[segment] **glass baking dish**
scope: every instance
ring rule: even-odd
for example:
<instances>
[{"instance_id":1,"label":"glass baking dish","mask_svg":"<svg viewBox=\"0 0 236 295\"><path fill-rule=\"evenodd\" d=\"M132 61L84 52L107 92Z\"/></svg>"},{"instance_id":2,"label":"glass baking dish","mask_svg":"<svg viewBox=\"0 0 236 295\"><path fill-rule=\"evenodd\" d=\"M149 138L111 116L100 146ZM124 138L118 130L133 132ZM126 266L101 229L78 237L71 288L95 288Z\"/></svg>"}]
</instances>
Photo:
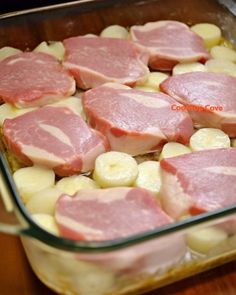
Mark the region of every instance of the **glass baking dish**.
<instances>
[{"instance_id":1,"label":"glass baking dish","mask_svg":"<svg viewBox=\"0 0 236 295\"><path fill-rule=\"evenodd\" d=\"M21 201L11 175L11 169L6 156L3 144L1 144L0 165L1 169L0 186L3 201L0 206L5 206L7 213L1 216L0 232L20 235L27 256L32 268L38 277L48 286L60 294L81 295L132 294L139 294L179 280L227 262L236 259L236 205L215 212L207 213L179 221L173 224L161 227L153 231L123 239L104 242L83 242L67 240L53 235L39 227L31 218ZM42 41L62 40L70 36L92 33L97 34L105 27L112 24L119 24L126 27L162 19L174 19L190 24L205 22L214 23L222 28L225 37L233 43L236 39L236 5L234 1L194 0L168 0L164 2L159 0L141 1L126 0L122 1L78 1L8 14L0 16L0 47L11 46L23 49L32 49ZM227 239L218 244L204 255L193 251L188 248L186 242L188 235L194 231L212 226L223 229L227 232Z\"/></svg>"}]
</instances>

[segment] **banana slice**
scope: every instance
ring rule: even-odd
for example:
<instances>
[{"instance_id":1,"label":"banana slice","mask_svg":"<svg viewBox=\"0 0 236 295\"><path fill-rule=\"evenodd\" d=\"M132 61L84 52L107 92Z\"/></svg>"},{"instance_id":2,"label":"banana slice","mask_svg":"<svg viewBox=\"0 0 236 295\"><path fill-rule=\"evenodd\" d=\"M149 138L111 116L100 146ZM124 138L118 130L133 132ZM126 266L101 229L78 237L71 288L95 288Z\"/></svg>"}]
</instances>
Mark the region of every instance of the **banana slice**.
<instances>
[{"instance_id":1,"label":"banana slice","mask_svg":"<svg viewBox=\"0 0 236 295\"><path fill-rule=\"evenodd\" d=\"M213 58L217 59L226 60L234 62L236 62L236 51L230 48L229 48L222 46L214 46L211 50L210 52Z\"/></svg>"},{"instance_id":2,"label":"banana slice","mask_svg":"<svg viewBox=\"0 0 236 295\"><path fill-rule=\"evenodd\" d=\"M212 249L227 239L228 237L227 233L224 230L212 227L208 227L210 228L201 229L188 234L187 237L187 244L189 248L196 252L203 254L206 254Z\"/></svg>"},{"instance_id":3,"label":"banana slice","mask_svg":"<svg viewBox=\"0 0 236 295\"><path fill-rule=\"evenodd\" d=\"M157 196L160 190L161 185L160 166L159 162L153 161L147 161L138 165L138 176L134 182L134 186L147 189L148 190L152 192Z\"/></svg>"},{"instance_id":4,"label":"banana slice","mask_svg":"<svg viewBox=\"0 0 236 295\"><path fill-rule=\"evenodd\" d=\"M112 151L99 155L95 162L95 167L93 177L100 186L104 188L112 187L127 186L132 186L138 175L138 166L135 160L129 155L125 153Z\"/></svg>"},{"instance_id":5,"label":"banana slice","mask_svg":"<svg viewBox=\"0 0 236 295\"><path fill-rule=\"evenodd\" d=\"M22 52L21 50L11 47L4 47L0 49L0 60L2 60L8 57Z\"/></svg>"},{"instance_id":6,"label":"banana slice","mask_svg":"<svg viewBox=\"0 0 236 295\"><path fill-rule=\"evenodd\" d=\"M54 215L56 200L57 202L58 198L64 193L55 187L51 187L40 191L35 194L34 193L26 204L26 207L30 213L34 214L38 213L42 213L52 215Z\"/></svg>"},{"instance_id":7,"label":"banana slice","mask_svg":"<svg viewBox=\"0 0 236 295\"><path fill-rule=\"evenodd\" d=\"M232 76L236 76L236 64L231 61L227 60L215 59L210 59L212 60L208 60L205 65L208 72L222 73L227 74Z\"/></svg>"},{"instance_id":8,"label":"banana slice","mask_svg":"<svg viewBox=\"0 0 236 295\"><path fill-rule=\"evenodd\" d=\"M170 143L165 144L160 155L159 160L161 160L165 158L168 158L177 156L189 153L191 153L191 150L186 146L182 144L174 142L170 142Z\"/></svg>"},{"instance_id":9,"label":"banana slice","mask_svg":"<svg viewBox=\"0 0 236 295\"><path fill-rule=\"evenodd\" d=\"M178 64L173 68L172 73L174 75L182 74L190 72L194 72L199 71L204 72L206 71L206 67L202 64L198 62L193 62L195 63L182 63Z\"/></svg>"},{"instance_id":10,"label":"banana slice","mask_svg":"<svg viewBox=\"0 0 236 295\"><path fill-rule=\"evenodd\" d=\"M55 42L51 41L48 45L47 42L43 41L34 49L34 51L39 52L41 52L49 54L53 56L59 60L63 60L65 52L65 49L62 42Z\"/></svg>"},{"instance_id":11,"label":"banana slice","mask_svg":"<svg viewBox=\"0 0 236 295\"><path fill-rule=\"evenodd\" d=\"M152 87L140 86L135 86L134 89L145 91L150 92L156 92L157 90L158 89L150 88Z\"/></svg>"},{"instance_id":12,"label":"banana slice","mask_svg":"<svg viewBox=\"0 0 236 295\"><path fill-rule=\"evenodd\" d=\"M85 112L84 114L82 103L80 98L75 96L71 96L71 97L61 100L50 105L53 106L65 106L69 108L73 111L78 114L84 118L85 118Z\"/></svg>"},{"instance_id":13,"label":"banana slice","mask_svg":"<svg viewBox=\"0 0 236 295\"><path fill-rule=\"evenodd\" d=\"M8 103L3 103L5 104L0 105L0 126L2 126L5 119L9 119L14 118L28 112L35 110L37 108L31 108L19 109Z\"/></svg>"},{"instance_id":14,"label":"banana slice","mask_svg":"<svg viewBox=\"0 0 236 295\"><path fill-rule=\"evenodd\" d=\"M203 38L205 45L208 48L210 48L220 43L222 34L220 28L213 24L207 23L200 23L191 27L191 30Z\"/></svg>"},{"instance_id":15,"label":"banana slice","mask_svg":"<svg viewBox=\"0 0 236 295\"><path fill-rule=\"evenodd\" d=\"M222 131L223 130L212 128L202 128L197 131L191 136L190 141L190 148L194 151L198 151L206 149L223 148L231 147L230 146L230 140L229 136Z\"/></svg>"},{"instance_id":16,"label":"banana slice","mask_svg":"<svg viewBox=\"0 0 236 295\"><path fill-rule=\"evenodd\" d=\"M81 175L75 175L73 176L65 177L60 180L56 183L56 187L61 191L64 193L71 195L73 195L78 191L82 189L94 189L99 188L98 184L93 180L88 177Z\"/></svg>"},{"instance_id":17,"label":"banana slice","mask_svg":"<svg viewBox=\"0 0 236 295\"><path fill-rule=\"evenodd\" d=\"M127 29L119 25L112 25L110 26L109 26L102 31L100 35L101 37L112 38L128 39L129 35L129 33Z\"/></svg>"},{"instance_id":18,"label":"banana slice","mask_svg":"<svg viewBox=\"0 0 236 295\"><path fill-rule=\"evenodd\" d=\"M161 72L150 72L147 79L144 83L139 84L139 86L145 87L153 89L155 89L155 91L159 90L159 86L163 81L169 77L168 75Z\"/></svg>"},{"instance_id":19,"label":"banana slice","mask_svg":"<svg viewBox=\"0 0 236 295\"><path fill-rule=\"evenodd\" d=\"M28 167L22 168L16 171L13 175L14 180L20 195L21 196L24 203L27 203L31 197L31 196L40 191L46 188L51 187L54 185L55 181L55 175L54 171L43 167L37 166L31 166L33 167Z\"/></svg>"},{"instance_id":20,"label":"banana slice","mask_svg":"<svg viewBox=\"0 0 236 295\"><path fill-rule=\"evenodd\" d=\"M46 214L40 213L42 214L33 214L32 217L35 222L41 227L45 230L55 235L59 235L59 231L57 225L53 216Z\"/></svg>"}]
</instances>

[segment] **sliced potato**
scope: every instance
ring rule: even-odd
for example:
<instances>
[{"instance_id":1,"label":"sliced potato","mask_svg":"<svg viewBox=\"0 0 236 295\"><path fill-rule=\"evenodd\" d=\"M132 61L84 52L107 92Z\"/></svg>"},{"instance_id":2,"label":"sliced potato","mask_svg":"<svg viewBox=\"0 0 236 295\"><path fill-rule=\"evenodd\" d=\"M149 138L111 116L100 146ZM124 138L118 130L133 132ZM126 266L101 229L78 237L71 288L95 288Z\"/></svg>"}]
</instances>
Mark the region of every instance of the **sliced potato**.
<instances>
[{"instance_id":1,"label":"sliced potato","mask_svg":"<svg viewBox=\"0 0 236 295\"><path fill-rule=\"evenodd\" d=\"M232 43L224 38L221 38L221 41L219 45L232 49L234 49L234 47Z\"/></svg>"},{"instance_id":2,"label":"sliced potato","mask_svg":"<svg viewBox=\"0 0 236 295\"><path fill-rule=\"evenodd\" d=\"M13 175L13 177L20 195L21 196L24 203L27 203L32 196L33 195L38 192L49 187L53 186L55 182L55 174L53 170L38 166L31 166L33 167L28 167L22 168L16 171Z\"/></svg>"},{"instance_id":3,"label":"sliced potato","mask_svg":"<svg viewBox=\"0 0 236 295\"><path fill-rule=\"evenodd\" d=\"M6 47L1 48L0 51L0 61L8 57L22 52L22 51L16 48L6 46Z\"/></svg>"},{"instance_id":4,"label":"sliced potato","mask_svg":"<svg viewBox=\"0 0 236 295\"><path fill-rule=\"evenodd\" d=\"M135 86L134 89L145 91L150 92L155 92L158 91L153 88L144 86Z\"/></svg>"},{"instance_id":5,"label":"sliced potato","mask_svg":"<svg viewBox=\"0 0 236 295\"><path fill-rule=\"evenodd\" d=\"M150 72L146 81L144 82L146 83L141 83L139 86L150 88L152 88L156 90L159 90L159 86L163 81L169 77L167 74L160 72Z\"/></svg>"},{"instance_id":6,"label":"sliced potato","mask_svg":"<svg viewBox=\"0 0 236 295\"><path fill-rule=\"evenodd\" d=\"M56 102L50 105L53 106L65 106L69 108L76 113L80 115L84 118L85 118L85 112L84 114L82 103L80 98L76 96L73 96L66 98Z\"/></svg>"},{"instance_id":7,"label":"sliced potato","mask_svg":"<svg viewBox=\"0 0 236 295\"><path fill-rule=\"evenodd\" d=\"M57 225L53 216L46 214L42 214L42 213L40 214L33 214L32 217L35 222L41 227L45 230L55 235L59 235L59 231Z\"/></svg>"},{"instance_id":8,"label":"sliced potato","mask_svg":"<svg viewBox=\"0 0 236 295\"><path fill-rule=\"evenodd\" d=\"M72 175L74 176L65 177L60 180L56 183L56 187L61 191L64 193L71 195L73 195L78 191L82 189L94 189L99 188L98 184L93 180L88 177L81 175Z\"/></svg>"},{"instance_id":9,"label":"sliced potato","mask_svg":"<svg viewBox=\"0 0 236 295\"><path fill-rule=\"evenodd\" d=\"M198 151L206 149L223 148L231 147L230 146L230 139L228 135L221 130L220 129L210 128L202 128L197 131L191 136L190 141L190 148L194 151Z\"/></svg>"},{"instance_id":10,"label":"sliced potato","mask_svg":"<svg viewBox=\"0 0 236 295\"><path fill-rule=\"evenodd\" d=\"M59 60L63 60L65 51L65 49L62 42L52 42L52 41L47 44L47 42L43 41L34 49L34 51L39 52L41 52L49 54L53 56Z\"/></svg>"},{"instance_id":11,"label":"sliced potato","mask_svg":"<svg viewBox=\"0 0 236 295\"><path fill-rule=\"evenodd\" d=\"M227 60L213 59L209 60L208 60L205 65L208 72L221 73L227 74L232 76L236 76L236 64L235 64L231 61Z\"/></svg>"},{"instance_id":12,"label":"sliced potato","mask_svg":"<svg viewBox=\"0 0 236 295\"><path fill-rule=\"evenodd\" d=\"M35 110L37 108L27 108L19 109L8 103L3 103L5 104L0 105L0 126L2 126L5 119L11 119L21 115L28 112Z\"/></svg>"},{"instance_id":13,"label":"sliced potato","mask_svg":"<svg viewBox=\"0 0 236 295\"><path fill-rule=\"evenodd\" d=\"M205 45L207 48L210 48L214 46L219 44L221 40L221 35L222 37L221 31L219 27L213 24L207 23L198 23L200 24L193 25L191 28L191 30L203 38Z\"/></svg>"},{"instance_id":14,"label":"sliced potato","mask_svg":"<svg viewBox=\"0 0 236 295\"><path fill-rule=\"evenodd\" d=\"M211 50L210 52L213 58L217 59L226 60L234 62L236 62L236 51L230 48L229 48L222 46L214 46Z\"/></svg>"},{"instance_id":15,"label":"sliced potato","mask_svg":"<svg viewBox=\"0 0 236 295\"><path fill-rule=\"evenodd\" d=\"M134 182L134 186L147 189L152 192L157 196L160 191L161 183L160 169L160 165L159 162L153 161L147 161L138 165L138 176Z\"/></svg>"},{"instance_id":16,"label":"sliced potato","mask_svg":"<svg viewBox=\"0 0 236 295\"><path fill-rule=\"evenodd\" d=\"M236 139L232 139L231 141L231 145L232 147L236 147Z\"/></svg>"},{"instance_id":17,"label":"sliced potato","mask_svg":"<svg viewBox=\"0 0 236 295\"><path fill-rule=\"evenodd\" d=\"M119 25L112 25L107 27L101 32L100 37L113 38L128 39L129 35L129 33L127 29Z\"/></svg>"},{"instance_id":18,"label":"sliced potato","mask_svg":"<svg viewBox=\"0 0 236 295\"><path fill-rule=\"evenodd\" d=\"M195 63L180 63L178 64L173 68L172 73L173 75L184 74L184 73L200 71L204 72L206 71L206 67L202 64L198 62L193 62Z\"/></svg>"},{"instance_id":19,"label":"sliced potato","mask_svg":"<svg viewBox=\"0 0 236 295\"><path fill-rule=\"evenodd\" d=\"M189 153L191 153L191 150L186 146L182 144L174 142L170 142L166 144L165 144L160 155L159 160L161 160L163 159L177 156Z\"/></svg>"},{"instance_id":20,"label":"sliced potato","mask_svg":"<svg viewBox=\"0 0 236 295\"><path fill-rule=\"evenodd\" d=\"M101 187L106 188L110 187L129 186L133 185L133 184L136 179L138 175L138 166L134 158L125 153L112 151L99 155L95 162L95 167L93 177L95 180Z\"/></svg>"},{"instance_id":21,"label":"sliced potato","mask_svg":"<svg viewBox=\"0 0 236 295\"><path fill-rule=\"evenodd\" d=\"M187 244L189 248L196 252L203 254L206 254L212 249L227 239L228 237L227 233L224 230L212 227L208 227L210 228L201 229L188 234L187 237Z\"/></svg>"},{"instance_id":22,"label":"sliced potato","mask_svg":"<svg viewBox=\"0 0 236 295\"><path fill-rule=\"evenodd\" d=\"M36 193L32 195L28 202L26 203L26 207L30 213L34 214L38 213L42 213L52 215L54 215L56 200L57 202L58 198L64 193L55 187L50 187Z\"/></svg>"}]
</instances>

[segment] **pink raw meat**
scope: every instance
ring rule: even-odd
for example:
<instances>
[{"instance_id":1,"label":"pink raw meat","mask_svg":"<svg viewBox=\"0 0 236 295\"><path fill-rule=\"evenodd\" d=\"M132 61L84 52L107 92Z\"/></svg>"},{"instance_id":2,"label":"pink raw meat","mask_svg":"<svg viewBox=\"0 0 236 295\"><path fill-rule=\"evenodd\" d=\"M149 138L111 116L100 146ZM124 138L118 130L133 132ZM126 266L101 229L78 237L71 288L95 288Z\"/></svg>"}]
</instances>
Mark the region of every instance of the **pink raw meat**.
<instances>
[{"instance_id":1,"label":"pink raw meat","mask_svg":"<svg viewBox=\"0 0 236 295\"><path fill-rule=\"evenodd\" d=\"M86 89L92 88L103 84L107 82L115 82L128 85L133 85L137 82L145 81L149 72L147 65L149 55L146 50L142 49L130 41L116 38L107 38L83 36L79 37L75 37L64 40L64 44L66 52L65 55L64 67L68 69L76 79L79 88Z\"/></svg>"},{"instance_id":2,"label":"pink raw meat","mask_svg":"<svg viewBox=\"0 0 236 295\"><path fill-rule=\"evenodd\" d=\"M109 83L85 92L82 98L83 106L92 127L102 132L108 139L112 150L124 152L134 155L142 154L159 150L166 141L177 141L186 144L193 133L193 126L191 118L186 111L182 111L178 112L172 111L171 106L178 103L170 97L162 93L154 93L133 89L126 86L113 83Z\"/></svg>"},{"instance_id":3,"label":"pink raw meat","mask_svg":"<svg viewBox=\"0 0 236 295\"><path fill-rule=\"evenodd\" d=\"M104 136L88 127L81 117L70 109L65 107L46 106L12 119L5 119L3 126L3 130L4 138L9 149L14 154L24 163L28 165L36 164L45 166L53 169L58 175L63 176L71 175L80 172L86 172L93 169L96 157L107 150L108 144Z\"/></svg>"},{"instance_id":4,"label":"pink raw meat","mask_svg":"<svg viewBox=\"0 0 236 295\"><path fill-rule=\"evenodd\" d=\"M34 52L23 52L25 53L20 53L0 61L0 98L9 103L13 104L19 108L24 107L41 106L64 98L71 95L75 92L75 82L73 78L59 63L54 57L44 53Z\"/></svg>"},{"instance_id":5,"label":"pink raw meat","mask_svg":"<svg viewBox=\"0 0 236 295\"><path fill-rule=\"evenodd\" d=\"M200 61L204 62L211 57L204 46L203 39L193 32L192 32L188 26L183 23L175 21L158 21L156 22L151 22L141 26L132 26L130 30L131 38L132 40L137 42L148 49L150 54L149 64L151 68L161 70L171 70L177 63Z\"/></svg>"},{"instance_id":6,"label":"pink raw meat","mask_svg":"<svg viewBox=\"0 0 236 295\"><path fill-rule=\"evenodd\" d=\"M171 223L172 219L161 209L153 194L145 189L138 188L119 187L119 188L85 190L81 190L72 197L67 195L61 196L57 202L55 212L55 217L58 224L61 235L68 238L76 240L98 241L111 240L130 236L157 228L157 227Z\"/></svg>"},{"instance_id":7,"label":"pink raw meat","mask_svg":"<svg viewBox=\"0 0 236 295\"><path fill-rule=\"evenodd\" d=\"M196 152L176 157L161 160L162 176L161 202L165 211L175 219L187 214L195 214L215 210L236 204L235 184L236 182L236 148L223 148L221 149L213 149Z\"/></svg>"},{"instance_id":8,"label":"pink raw meat","mask_svg":"<svg viewBox=\"0 0 236 295\"><path fill-rule=\"evenodd\" d=\"M236 78L228 75L219 73L197 72L189 73L173 76L165 80L160 86L161 90L171 96L179 102L185 105L207 107L206 111L189 111L190 115L197 126L218 128L221 129L231 137L235 137L236 135ZM209 111L209 107L218 107L212 111Z\"/></svg>"}]
</instances>

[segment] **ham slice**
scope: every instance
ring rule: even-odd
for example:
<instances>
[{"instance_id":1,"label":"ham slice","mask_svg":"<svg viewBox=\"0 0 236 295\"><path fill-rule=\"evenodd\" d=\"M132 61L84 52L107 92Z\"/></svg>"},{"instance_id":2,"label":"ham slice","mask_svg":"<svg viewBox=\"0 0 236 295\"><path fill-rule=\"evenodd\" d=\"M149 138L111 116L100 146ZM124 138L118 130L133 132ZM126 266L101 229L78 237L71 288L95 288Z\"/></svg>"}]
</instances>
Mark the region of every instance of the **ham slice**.
<instances>
[{"instance_id":1,"label":"ham slice","mask_svg":"<svg viewBox=\"0 0 236 295\"><path fill-rule=\"evenodd\" d=\"M45 106L36 110L32 111L13 119L5 119L3 126L3 132L4 138L9 149L21 161L27 165L38 164L54 169L55 173L61 176L71 175L80 172L86 172L94 168L94 162L97 156L108 149L108 143L102 134L89 128L82 118L72 110L66 107Z\"/></svg>"},{"instance_id":2,"label":"ham slice","mask_svg":"<svg viewBox=\"0 0 236 295\"><path fill-rule=\"evenodd\" d=\"M146 50L142 49L130 41L116 38L105 38L93 36L94 37L84 36L68 38L63 42L66 50L64 63L63 64L72 74L75 78L78 86L83 89L87 89L95 87L108 82L115 82L128 85L133 85L137 82L145 81L149 72L147 65L149 55Z\"/></svg>"},{"instance_id":3,"label":"ham slice","mask_svg":"<svg viewBox=\"0 0 236 295\"><path fill-rule=\"evenodd\" d=\"M44 53L34 52L23 52L9 57L1 61L0 62L0 98L4 101L13 104L17 107L29 107L40 106L57 101L71 95L75 92L75 82L73 78L59 63L53 56Z\"/></svg>"},{"instance_id":4,"label":"ham slice","mask_svg":"<svg viewBox=\"0 0 236 295\"><path fill-rule=\"evenodd\" d=\"M173 76L164 81L160 86L161 90L171 96L179 102L193 109L189 108L189 112L196 126L217 128L221 129L231 137L236 137L236 78L225 74L202 72L192 72L194 73L189 73ZM196 111L197 107L199 110Z\"/></svg>"},{"instance_id":5,"label":"ham slice","mask_svg":"<svg viewBox=\"0 0 236 295\"><path fill-rule=\"evenodd\" d=\"M165 70L169 71L178 63L194 62L197 61L204 62L211 57L204 46L204 42L202 38L190 30L188 26L183 23L175 21L158 21L156 22L151 22L144 25L132 26L130 30L131 39L148 49L149 53L150 53L149 64L152 69Z\"/></svg>"},{"instance_id":6,"label":"ham slice","mask_svg":"<svg viewBox=\"0 0 236 295\"><path fill-rule=\"evenodd\" d=\"M193 133L193 125L190 117L186 111L176 112L171 110L172 104L178 104L171 97L161 93L152 93L134 89L121 85L113 83L109 83L85 92L82 98L84 109L87 116L92 127L102 132L107 138L110 143L112 150L124 152L134 155L143 154L159 150L166 141L177 141L186 144Z\"/></svg>"},{"instance_id":7,"label":"ham slice","mask_svg":"<svg viewBox=\"0 0 236 295\"><path fill-rule=\"evenodd\" d=\"M236 204L235 186L236 180L236 148L224 148L222 149L218 149L206 150L183 155L176 157L165 159L161 161L162 175L161 202L165 211L175 219L187 214L196 214L219 209Z\"/></svg>"},{"instance_id":8,"label":"ham slice","mask_svg":"<svg viewBox=\"0 0 236 295\"><path fill-rule=\"evenodd\" d=\"M138 188L118 187L120 188L100 189L89 190L84 189L80 191L72 197L67 195L62 195L57 202L55 212L55 217L58 224L61 235L67 238L76 240L97 241L111 240L130 236L147 231L151 230L163 225L170 224L172 220L160 207L153 194L145 189Z\"/></svg>"}]
</instances>

